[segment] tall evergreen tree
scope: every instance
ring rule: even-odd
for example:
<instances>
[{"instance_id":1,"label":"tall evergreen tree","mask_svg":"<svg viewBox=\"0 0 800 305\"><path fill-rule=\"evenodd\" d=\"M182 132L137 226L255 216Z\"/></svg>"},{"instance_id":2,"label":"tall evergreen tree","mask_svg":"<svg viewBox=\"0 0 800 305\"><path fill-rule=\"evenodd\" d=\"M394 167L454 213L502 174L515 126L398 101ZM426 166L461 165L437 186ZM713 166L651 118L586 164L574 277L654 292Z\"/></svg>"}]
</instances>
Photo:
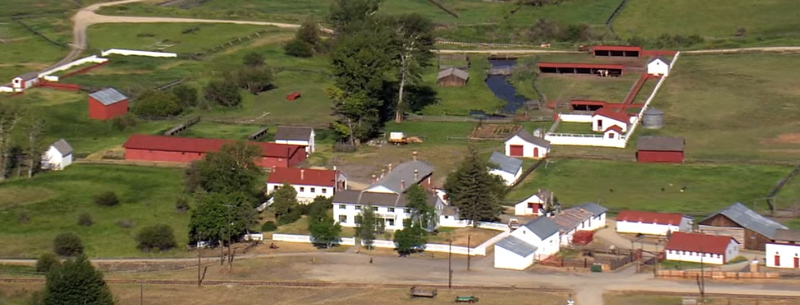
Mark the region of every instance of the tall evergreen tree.
<instances>
[{"instance_id":1,"label":"tall evergreen tree","mask_svg":"<svg viewBox=\"0 0 800 305\"><path fill-rule=\"evenodd\" d=\"M81 255L77 259L66 261L62 266L53 268L48 274L46 278L46 283L43 303L46 305L84 305L88 304L97 305L114 305L113 297L103 278L103 274L94 268L85 256Z\"/></svg>"},{"instance_id":2,"label":"tall evergreen tree","mask_svg":"<svg viewBox=\"0 0 800 305\"><path fill-rule=\"evenodd\" d=\"M468 151L468 153L456 170L448 175L444 188L448 195L450 202L454 205L459 208L460 218L473 221L473 225L477 226L478 221L494 220L502 211L501 203L503 196L503 191L502 182L493 175L489 174L487 168L487 162L479 158L475 149L471 147Z\"/></svg>"}]
</instances>

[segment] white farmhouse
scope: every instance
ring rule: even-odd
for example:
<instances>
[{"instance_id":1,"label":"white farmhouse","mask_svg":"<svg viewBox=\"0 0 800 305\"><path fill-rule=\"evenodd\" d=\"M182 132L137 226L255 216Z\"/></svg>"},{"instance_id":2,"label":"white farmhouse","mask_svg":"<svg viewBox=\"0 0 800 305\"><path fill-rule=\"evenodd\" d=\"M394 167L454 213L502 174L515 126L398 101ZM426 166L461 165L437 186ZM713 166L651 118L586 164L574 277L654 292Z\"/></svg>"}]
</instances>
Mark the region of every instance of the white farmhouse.
<instances>
[{"instance_id":1,"label":"white farmhouse","mask_svg":"<svg viewBox=\"0 0 800 305\"><path fill-rule=\"evenodd\" d=\"M521 157L538 159L545 158L549 152L551 147L550 142L540 137L534 136L524 129L520 129L519 131L508 138L505 142L505 155L513 157Z\"/></svg>"},{"instance_id":2,"label":"white farmhouse","mask_svg":"<svg viewBox=\"0 0 800 305\"><path fill-rule=\"evenodd\" d=\"M315 133L312 127L283 126L278 126L275 136L275 143L282 144L300 145L305 147L307 155L309 155L316 151L315 146Z\"/></svg>"},{"instance_id":3,"label":"white farmhouse","mask_svg":"<svg viewBox=\"0 0 800 305\"><path fill-rule=\"evenodd\" d=\"M647 65L647 73L651 75L667 77L669 74L671 61L667 59L661 57L657 57L651 61Z\"/></svg>"},{"instance_id":4,"label":"white farmhouse","mask_svg":"<svg viewBox=\"0 0 800 305\"><path fill-rule=\"evenodd\" d=\"M445 204L436 206L437 214L439 215L439 219L437 225L440 227L450 227L461 228L466 227L472 224L472 222L468 220L462 219L460 217L459 211L457 207L450 205Z\"/></svg>"},{"instance_id":5,"label":"white farmhouse","mask_svg":"<svg viewBox=\"0 0 800 305\"><path fill-rule=\"evenodd\" d=\"M665 248L666 256L666 260L678 261L682 261L721 265L738 256L739 250L739 243L733 238L729 236L718 236L695 233L675 232L671 236Z\"/></svg>"},{"instance_id":6,"label":"white farmhouse","mask_svg":"<svg viewBox=\"0 0 800 305\"><path fill-rule=\"evenodd\" d=\"M12 80L12 87L15 91L20 92L35 86L39 83L39 72L29 72L17 77Z\"/></svg>"},{"instance_id":7,"label":"white farmhouse","mask_svg":"<svg viewBox=\"0 0 800 305\"><path fill-rule=\"evenodd\" d=\"M492 154L489 160L490 165L489 172L490 173L501 177L506 185L511 185L516 182L518 178L522 175L523 161L518 159L507 156L499 152L495 151Z\"/></svg>"},{"instance_id":8,"label":"white farmhouse","mask_svg":"<svg viewBox=\"0 0 800 305\"><path fill-rule=\"evenodd\" d=\"M556 253L560 250L559 237L559 227L550 219L546 217L540 217L515 230L507 237L495 244L495 253L494 264L495 268L522 270L528 268L534 261L546 259Z\"/></svg>"},{"instance_id":9,"label":"white farmhouse","mask_svg":"<svg viewBox=\"0 0 800 305\"><path fill-rule=\"evenodd\" d=\"M552 206L554 199L553 193L548 190L539 189L536 193L525 199L515 204L515 215L519 216L530 215L544 215L547 210Z\"/></svg>"},{"instance_id":10,"label":"white farmhouse","mask_svg":"<svg viewBox=\"0 0 800 305\"><path fill-rule=\"evenodd\" d=\"M572 244L574 234L580 231L593 231L605 227L605 216L608 209L595 203L587 203L561 211L555 214L552 219L559 227L559 238L561 246L566 246Z\"/></svg>"},{"instance_id":11,"label":"white farmhouse","mask_svg":"<svg viewBox=\"0 0 800 305\"><path fill-rule=\"evenodd\" d=\"M606 138L609 130L613 125L619 127L614 132L624 134L628 130L630 122L630 117L626 113L617 111L604 107L594 112L592 116L592 130L596 132L602 132L606 133Z\"/></svg>"},{"instance_id":12,"label":"white farmhouse","mask_svg":"<svg viewBox=\"0 0 800 305\"><path fill-rule=\"evenodd\" d=\"M381 177L376 177L374 184L365 190L371 192L403 194L416 183L426 189L433 189L432 176L434 171L434 167L425 162L417 160L417 153L414 152L413 160L408 162L402 163L395 167L390 164L388 166L388 171L381 175Z\"/></svg>"},{"instance_id":13,"label":"white farmhouse","mask_svg":"<svg viewBox=\"0 0 800 305\"><path fill-rule=\"evenodd\" d=\"M630 233L635 234L658 235L664 236L671 232L691 232L693 224L690 217L677 213L666 213L624 210L617 215L616 222L616 231L619 233Z\"/></svg>"},{"instance_id":14,"label":"white farmhouse","mask_svg":"<svg viewBox=\"0 0 800 305\"><path fill-rule=\"evenodd\" d=\"M800 269L800 231L794 231L783 229L778 229L776 232L774 241L766 244L766 263L767 267L782 268Z\"/></svg>"},{"instance_id":15,"label":"white farmhouse","mask_svg":"<svg viewBox=\"0 0 800 305\"><path fill-rule=\"evenodd\" d=\"M348 190L341 190L334 195L333 200L333 208L334 218L342 227L356 227L357 217L360 217L362 210L370 206L376 214L378 219L384 222L386 230L399 230L404 228L404 220L411 217L412 209L407 207L407 199L405 194ZM435 207L436 211L443 211L445 206L443 202L434 194L429 194L429 204Z\"/></svg>"},{"instance_id":16,"label":"white farmhouse","mask_svg":"<svg viewBox=\"0 0 800 305\"><path fill-rule=\"evenodd\" d=\"M69 143L65 139L60 139L51 145L42 157L41 167L44 169L53 170L62 170L73 162L73 149Z\"/></svg>"},{"instance_id":17,"label":"white farmhouse","mask_svg":"<svg viewBox=\"0 0 800 305\"><path fill-rule=\"evenodd\" d=\"M347 189L347 176L337 170L306 169L302 168L274 168L269 176L267 183L267 193L273 193L286 183L294 187L297 193L297 199L299 203L304 204L309 203L314 200L317 196L322 196L328 198L333 197L336 191Z\"/></svg>"}]
</instances>

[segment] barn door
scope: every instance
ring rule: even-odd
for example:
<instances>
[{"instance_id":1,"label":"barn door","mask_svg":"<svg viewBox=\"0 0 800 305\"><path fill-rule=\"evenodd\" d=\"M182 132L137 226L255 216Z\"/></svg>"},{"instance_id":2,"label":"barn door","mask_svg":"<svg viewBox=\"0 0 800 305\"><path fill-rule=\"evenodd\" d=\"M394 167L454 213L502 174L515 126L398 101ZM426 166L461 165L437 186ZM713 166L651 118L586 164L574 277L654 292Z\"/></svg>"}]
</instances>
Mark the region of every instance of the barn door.
<instances>
[{"instance_id":1,"label":"barn door","mask_svg":"<svg viewBox=\"0 0 800 305\"><path fill-rule=\"evenodd\" d=\"M774 265L777 267L781 266L780 265L780 257L777 252L774 257Z\"/></svg>"},{"instance_id":2,"label":"barn door","mask_svg":"<svg viewBox=\"0 0 800 305\"><path fill-rule=\"evenodd\" d=\"M524 147L521 145L510 145L510 155L512 156L516 156L520 157L523 156Z\"/></svg>"}]
</instances>

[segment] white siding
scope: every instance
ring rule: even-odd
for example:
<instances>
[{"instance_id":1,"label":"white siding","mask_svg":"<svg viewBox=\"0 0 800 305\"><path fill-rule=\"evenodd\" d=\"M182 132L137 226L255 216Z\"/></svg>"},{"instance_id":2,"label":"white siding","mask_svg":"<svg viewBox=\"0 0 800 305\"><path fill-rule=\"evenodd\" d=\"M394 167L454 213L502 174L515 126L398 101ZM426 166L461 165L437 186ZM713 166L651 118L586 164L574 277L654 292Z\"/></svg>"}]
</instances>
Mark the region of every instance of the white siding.
<instances>
[{"instance_id":1,"label":"white siding","mask_svg":"<svg viewBox=\"0 0 800 305\"><path fill-rule=\"evenodd\" d=\"M335 191L333 186L302 185L301 185L292 185L295 189L297 193L297 198L298 202L302 204L306 204L311 202L318 196L323 196L329 198L333 196ZM268 194L274 192L284 184L281 183L267 183Z\"/></svg>"},{"instance_id":2,"label":"white siding","mask_svg":"<svg viewBox=\"0 0 800 305\"><path fill-rule=\"evenodd\" d=\"M651 61L647 66L647 73L653 75L659 75L668 76L669 74L669 65L659 59L658 59Z\"/></svg>"},{"instance_id":3,"label":"white siding","mask_svg":"<svg viewBox=\"0 0 800 305\"><path fill-rule=\"evenodd\" d=\"M621 128L623 133L627 131L629 122L624 122L620 121L600 115L596 115L592 117L592 130L598 132L602 132L612 126L617 126ZM603 120L602 121L602 126L599 126L599 121Z\"/></svg>"},{"instance_id":4,"label":"white siding","mask_svg":"<svg viewBox=\"0 0 800 305\"><path fill-rule=\"evenodd\" d=\"M405 219L410 217L410 209L407 213L405 207L393 207L377 206L373 205L373 208L378 208L377 214L379 218L391 219L393 222L387 220L385 228L388 230L396 230L403 229L403 223ZM356 227L355 219L362 211L356 207L366 208L366 205L345 204L333 202L334 219L344 227ZM346 219L342 219L343 216Z\"/></svg>"},{"instance_id":5,"label":"white siding","mask_svg":"<svg viewBox=\"0 0 800 305\"><path fill-rule=\"evenodd\" d=\"M766 263L767 267L784 268L798 268L795 263L795 260L800 261L800 245L776 244L768 243L766 246ZM779 265L775 264L776 260L776 256L778 257Z\"/></svg>"},{"instance_id":6,"label":"white siding","mask_svg":"<svg viewBox=\"0 0 800 305\"><path fill-rule=\"evenodd\" d=\"M521 175L522 171L521 167L517 172L516 174L509 173L498 169L493 169L488 172L492 174L500 176L504 181L506 185L510 185L516 181Z\"/></svg>"},{"instance_id":7,"label":"white siding","mask_svg":"<svg viewBox=\"0 0 800 305\"><path fill-rule=\"evenodd\" d=\"M540 260L544 259L556 253L560 250L559 237L559 233L556 232L543 240L540 238L526 227L524 225L510 234L534 246L538 249L536 252L535 259Z\"/></svg>"},{"instance_id":8,"label":"white siding","mask_svg":"<svg viewBox=\"0 0 800 305\"><path fill-rule=\"evenodd\" d=\"M702 261L703 263L721 265L738 256L738 243L731 239L731 242L728 246L724 255L705 253L705 257L702 253L688 251L666 250L666 260L683 261L700 263Z\"/></svg>"},{"instance_id":9,"label":"white siding","mask_svg":"<svg viewBox=\"0 0 800 305\"><path fill-rule=\"evenodd\" d=\"M675 232L691 232L691 220L685 216L679 225L671 225L647 223L620 221L616 221L616 231L620 233L633 233L637 234L639 233L649 235L660 235L665 236L668 231Z\"/></svg>"},{"instance_id":10,"label":"white siding","mask_svg":"<svg viewBox=\"0 0 800 305\"><path fill-rule=\"evenodd\" d=\"M495 245L494 258L494 267L496 268L518 270L523 270L527 268L533 264L535 253L530 255L526 257L523 257L501 247Z\"/></svg>"},{"instance_id":11,"label":"white siding","mask_svg":"<svg viewBox=\"0 0 800 305\"><path fill-rule=\"evenodd\" d=\"M69 154L63 157L61 154L55 147L51 146L45 153L42 157L42 168L54 170L62 170L73 162L73 155Z\"/></svg>"},{"instance_id":12,"label":"white siding","mask_svg":"<svg viewBox=\"0 0 800 305\"><path fill-rule=\"evenodd\" d=\"M515 215L542 215L539 210L534 214L533 208L528 208L528 203L536 203L543 204L544 202L536 195L532 195L532 196L516 204L515 205Z\"/></svg>"},{"instance_id":13,"label":"white siding","mask_svg":"<svg viewBox=\"0 0 800 305\"><path fill-rule=\"evenodd\" d=\"M312 154L316 151L315 142L315 134L313 130L312 130L310 138L307 140L297 141L299 140L275 140L275 143L282 144L299 145L307 147L305 149L308 155Z\"/></svg>"},{"instance_id":14,"label":"white siding","mask_svg":"<svg viewBox=\"0 0 800 305\"><path fill-rule=\"evenodd\" d=\"M536 145L532 143L526 141L519 136L515 136L505 141L505 153L507 156L511 156L511 145L519 145L523 146L523 157L528 158L533 158L537 159L546 157L549 152L549 148L544 147ZM538 154L534 156L534 148L538 148Z\"/></svg>"}]
</instances>

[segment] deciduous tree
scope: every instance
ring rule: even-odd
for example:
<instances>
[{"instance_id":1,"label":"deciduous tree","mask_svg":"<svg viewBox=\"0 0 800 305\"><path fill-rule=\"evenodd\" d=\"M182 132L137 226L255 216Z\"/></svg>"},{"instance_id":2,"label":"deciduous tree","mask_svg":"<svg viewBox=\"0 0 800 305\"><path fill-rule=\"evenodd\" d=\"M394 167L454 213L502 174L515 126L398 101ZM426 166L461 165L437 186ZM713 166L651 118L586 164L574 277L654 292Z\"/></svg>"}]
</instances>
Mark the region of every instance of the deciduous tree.
<instances>
[{"instance_id":1,"label":"deciduous tree","mask_svg":"<svg viewBox=\"0 0 800 305\"><path fill-rule=\"evenodd\" d=\"M434 206L428 203L430 195L423 188L417 184L414 184L407 192L407 207L411 209L411 221L418 224L423 228L434 228L436 225L438 216Z\"/></svg>"},{"instance_id":2,"label":"deciduous tree","mask_svg":"<svg viewBox=\"0 0 800 305\"><path fill-rule=\"evenodd\" d=\"M305 58L312 57L314 53L313 45L299 39L295 38L287 42L284 46L284 51L286 55Z\"/></svg>"},{"instance_id":3,"label":"deciduous tree","mask_svg":"<svg viewBox=\"0 0 800 305\"><path fill-rule=\"evenodd\" d=\"M60 267L53 268L47 275L44 296L43 300L45 305L83 305L87 304L100 305L114 305L114 300L109 288L103 278L103 273L95 269L84 255L80 255L76 259L67 261Z\"/></svg>"},{"instance_id":4,"label":"deciduous tree","mask_svg":"<svg viewBox=\"0 0 800 305\"><path fill-rule=\"evenodd\" d=\"M261 157L261 149L257 146L249 144L243 141L240 141L223 145L219 152L210 152L201 160L197 162L195 169L188 169L197 173L187 172L187 175L196 175L199 188L207 192L220 193L224 194L237 193L252 194L256 189L259 177L262 175L261 169L255 164L255 158Z\"/></svg>"},{"instance_id":5,"label":"deciduous tree","mask_svg":"<svg viewBox=\"0 0 800 305\"><path fill-rule=\"evenodd\" d=\"M232 107L240 106L242 99L238 85L232 80L226 79L222 80L213 80L207 84L204 90L204 97L209 101L211 101L223 106Z\"/></svg>"},{"instance_id":6,"label":"deciduous tree","mask_svg":"<svg viewBox=\"0 0 800 305\"><path fill-rule=\"evenodd\" d=\"M13 132L24 116L24 109L13 105L0 105L0 181L5 180L9 171L8 166L11 152L13 145Z\"/></svg>"},{"instance_id":7,"label":"deciduous tree","mask_svg":"<svg viewBox=\"0 0 800 305\"><path fill-rule=\"evenodd\" d=\"M273 201L272 206L274 210L276 218L278 219L279 224L287 224L298 220L301 216L301 210L297 200L297 193L294 187L287 183L284 183L280 188L273 193Z\"/></svg>"},{"instance_id":8,"label":"deciduous tree","mask_svg":"<svg viewBox=\"0 0 800 305\"><path fill-rule=\"evenodd\" d=\"M34 115L29 115L26 124L28 142L25 151L28 161L27 168L28 166L28 177L31 178L35 172L39 169L42 155L46 149L46 145L43 140L44 132L46 126L45 124L45 120L41 118L40 114L31 112Z\"/></svg>"},{"instance_id":9,"label":"deciduous tree","mask_svg":"<svg viewBox=\"0 0 800 305\"><path fill-rule=\"evenodd\" d=\"M355 218L356 226L356 235L361 241L363 245L370 250L373 246L377 235L383 232L384 224L381 218L379 220L373 209L372 205L367 205L362 207L360 214Z\"/></svg>"},{"instance_id":10,"label":"deciduous tree","mask_svg":"<svg viewBox=\"0 0 800 305\"><path fill-rule=\"evenodd\" d=\"M404 103L404 92L407 85L416 83L421 79L419 68L423 68L429 66L434 55L432 51L434 49L433 22L428 18L418 14L414 13L397 16L394 20L395 36L394 34L395 60L394 61L397 68L399 81L399 89L397 102L395 110L395 121L400 124L403 120Z\"/></svg>"},{"instance_id":11,"label":"deciduous tree","mask_svg":"<svg viewBox=\"0 0 800 305\"><path fill-rule=\"evenodd\" d=\"M319 47L321 43L320 30L319 23L312 17L308 17L302 24L295 35L295 39L305 42L313 47L315 51L319 51Z\"/></svg>"},{"instance_id":12,"label":"deciduous tree","mask_svg":"<svg viewBox=\"0 0 800 305\"><path fill-rule=\"evenodd\" d=\"M142 228L136 237L138 248L143 251L148 252L155 250L160 251L165 251L177 247L177 244L172 227L165 224L157 224Z\"/></svg>"},{"instance_id":13,"label":"deciduous tree","mask_svg":"<svg viewBox=\"0 0 800 305\"><path fill-rule=\"evenodd\" d=\"M470 220L477 226L478 221L491 220L495 219L502 211L501 202L503 197L504 187L500 178L487 172L487 162L479 158L475 149L471 147L463 161L459 164L458 169L448 175L444 188L448 195L450 202L454 205L459 208L460 218Z\"/></svg>"},{"instance_id":14,"label":"deciduous tree","mask_svg":"<svg viewBox=\"0 0 800 305\"><path fill-rule=\"evenodd\" d=\"M248 53L244 56L243 61L244 65L248 67L260 67L265 65L265 58L263 54L258 52L253 51Z\"/></svg>"},{"instance_id":15,"label":"deciduous tree","mask_svg":"<svg viewBox=\"0 0 800 305\"><path fill-rule=\"evenodd\" d=\"M181 84L176 86L172 89L172 93L177 97L181 104L183 108L187 108L196 106L198 101L198 93L196 88L185 84Z\"/></svg>"},{"instance_id":16,"label":"deciduous tree","mask_svg":"<svg viewBox=\"0 0 800 305\"><path fill-rule=\"evenodd\" d=\"M378 10L382 0L336 0L331 6L329 12L328 21L333 25L334 29L337 33L344 32L353 24L362 22L374 16Z\"/></svg>"},{"instance_id":17,"label":"deciduous tree","mask_svg":"<svg viewBox=\"0 0 800 305\"><path fill-rule=\"evenodd\" d=\"M220 245L228 245L229 264L232 264L230 244L232 240L246 233L248 229L257 224L257 215L254 206L253 197L248 193L236 192L234 193L211 193L204 196L200 201L197 208L192 211L189 226L189 234L190 240L195 241L205 240L218 241Z\"/></svg>"},{"instance_id":18,"label":"deciduous tree","mask_svg":"<svg viewBox=\"0 0 800 305\"><path fill-rule=\"evenodd\" d=\"M394 235L394 242L398 253L403 256L418 251L424 250L427 243L427 232L419 223L408 221L405 226L404 229L396 231Z\"/></svg>"},{"instance_id":19,"label":"deciduous tree","mask_svg":"<svg viewBox=\"0 0 800 305\"><path fill-rule=\"evenodd\" d=\"M264 65L257 67L246 67L234 72L232 78L236 80L240 88L242 88L253 94L257 94L263 91L271 88L274 79L272 71L269 67Z\"/></svg>"},{"instance_id":20,"label":"deciduous tree","mask_svg":"<svg viewBox=\"0 0 800 305\"><path fill-rule=\"evenodd\" d=\"M334 244L338 243L341 237L341 233L342 229L340 224L334 221L332 217L326 215L321 219L315 219L309 223L309 230L316 244L324 244L328 249Z\"/></svg>"},{"instance_id":21,"label":"deciduous tree","mask_svg":"<svg viewBox=\"0 0 800 305\"><path fill-rule=\"evenodd\" d=\"M149 90L139 95L132 105L131 113L132 112L137 115L142 116L165 117L177 115L182 112L181 102L176 95L169 91Z\"/></svg>"}]
</instances>

